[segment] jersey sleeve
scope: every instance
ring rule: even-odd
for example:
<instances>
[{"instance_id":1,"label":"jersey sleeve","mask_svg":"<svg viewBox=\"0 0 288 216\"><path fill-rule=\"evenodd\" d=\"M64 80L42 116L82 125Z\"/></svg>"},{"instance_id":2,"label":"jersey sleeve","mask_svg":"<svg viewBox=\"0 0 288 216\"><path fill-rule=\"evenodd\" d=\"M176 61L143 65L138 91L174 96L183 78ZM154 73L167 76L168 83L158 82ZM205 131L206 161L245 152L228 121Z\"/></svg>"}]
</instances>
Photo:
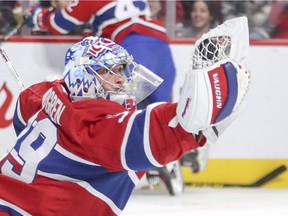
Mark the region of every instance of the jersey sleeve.
<instances>
[{"instance_id":1,"label":"jersey sleeve","mask_svg":"<svg viewBox=\"0 0 288 216\"><path fill-rule=\"evenodd\" d=\"M176 104L164 103L165 104L153 105L148 106L147 109L141 112L135 117L127 140L122 147L123 148L122 163L126 164L127 168L135 170L149 169L162 166L172 161L178 160L183 154L204 144L203 140L198 143L192 134L188 133L182 129L180 125L175 128L171 128L168 124L175 115ZM132 137L136 137L134 142Z\"/></svg>"},{"instance_id":2,"label":"jersey sleeve","mask_svg":"<svg viewBox=\"0 0 288 216\"><path fill-rule=\"evenodd\" d=\"M63 147L70 150L73 153L94 163L106 167L111 171L127 170L140 171L145 171L156 167L160 167L167 163L178 159L185 153L204 144L205 141L197 142L192 134L186 132L179 126L172 128L168 126L169 122L176 114L176 104L167 103L150 105L147 109L134 112L125 111L120 104L120 108L111 110L115 102L108 101L98 102L96 110L94 106L93 112L88 110L84 113L78 116L74 114L74 118L62 117L66 122L62 124L63 131L60 142ZM82 119L76 122L72 119Z\"/></svg>"},{"instance_id":3,"label":"jersey sleeve","mask_svg":"<svg viewBox=\"0 0 288 216\"><path fill-rule=\"evenodd\" d=\"M77 26L81 25L88 21L93 13L98 9L99 9L108 2L111 2L109 1L84 1L78 0L80 1L72 1L64 8L60 10L52 12L48 15L45 23L45 27L51 32L54 34L67 34L71 31Z\"/></svg>"}]
</instances>

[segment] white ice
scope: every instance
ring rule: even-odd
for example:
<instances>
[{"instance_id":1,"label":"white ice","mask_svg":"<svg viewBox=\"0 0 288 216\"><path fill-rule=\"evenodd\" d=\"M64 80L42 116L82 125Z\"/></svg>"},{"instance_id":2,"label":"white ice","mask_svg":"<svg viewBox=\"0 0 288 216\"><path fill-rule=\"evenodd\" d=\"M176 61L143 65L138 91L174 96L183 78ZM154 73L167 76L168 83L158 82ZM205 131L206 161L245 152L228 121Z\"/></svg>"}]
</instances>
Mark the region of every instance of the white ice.
<instances>
[{"instance_id":1,"label":"white ice","mask_svg":"<svg viewBox=\"0 0 288 216\"><path fill-rule=\"evenodd\" d=\"M170 196L166 190L157 190L153 191L149 190L135 190L122 215L125 216L201 216L288 216L288 189L282 189L246 188L186 188L183 194L175 197Z\"/></svg>"}]
</instances>

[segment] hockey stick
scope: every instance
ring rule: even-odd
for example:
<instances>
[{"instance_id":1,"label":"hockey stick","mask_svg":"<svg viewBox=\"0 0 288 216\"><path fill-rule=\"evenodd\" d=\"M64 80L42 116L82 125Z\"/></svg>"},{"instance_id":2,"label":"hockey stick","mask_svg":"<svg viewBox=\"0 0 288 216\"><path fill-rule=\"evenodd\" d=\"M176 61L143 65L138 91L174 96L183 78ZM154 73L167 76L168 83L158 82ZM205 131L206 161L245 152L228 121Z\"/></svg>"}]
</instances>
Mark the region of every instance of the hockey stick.
<instances>
[{"instance_id":1,"label":"hockey stick","mask_svg":"<svg viewBox=\"0 0 288 216\"><path fill-rule=\"evenodd\" d=\"M0 42L0 53L9 71L13 77L17 82L21 90L22 90L25 88L24 85L20 79L19 75L18 74L8 57L3 47ZM15 35L24 25L26 25L29 19L29 17L28 15L24 15L23 18L23 22L19 24L15 27L12 29L1 38L0 41L1 42L8 40L11 36Z\"/></svg>"},{"instance_id":2,"label":"hockey stick","mask_svg":"<svg viewBox=\"0 0 288 216\"><path fill-rule=\"evenodd\" d=\"M8 57L4 49L0 43L0 53L9 71L15 80L17 81L18 85L22 91L25 88L24 85L20 79L19 75L18 74Z\"/></svg>"},{"instance_id":3,"label":"hockey stick","mask_svg":"<svg viewBox=\"0 0 288 216\"><path fill-rule=\"evenodd\" d=\"M287 170L287 167L285 165L281 165L258 180L254 182L249 184L227 183L208 183L200 182L190 183L186 184L189 186L198 187L215 187L219 188L226 187L260 187L267 183L278 176L282 173Z\"/></svg>"}]
</instances>

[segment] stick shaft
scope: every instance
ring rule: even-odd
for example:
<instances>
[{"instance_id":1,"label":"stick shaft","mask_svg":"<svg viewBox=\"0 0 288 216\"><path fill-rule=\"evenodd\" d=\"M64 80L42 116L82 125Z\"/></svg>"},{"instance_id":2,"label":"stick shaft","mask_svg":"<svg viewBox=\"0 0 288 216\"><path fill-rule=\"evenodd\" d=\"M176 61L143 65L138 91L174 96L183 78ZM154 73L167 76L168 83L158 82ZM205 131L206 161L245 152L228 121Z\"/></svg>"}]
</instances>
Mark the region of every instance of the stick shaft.
<instances>
[{"instance_id":1,"label":"stick shaft","mask_svg":"<svg viewBox=\"0 0 288 216\"><path fill-rule=\"evenodd\" d=\"M29 19L29 17L28 15L24 15L23 18L23 22L20 23L15 27L5 34L3 36L0 40L0 54L2 57L9 71L15 80L17 81L18 85L22 91L25 88L24 85L20 79L19 75L18 74L8 57L1 43L1 42L6 41L11 37L17 33L24 25L26 25Z\"/></svg>"},{"instance_id":2,"label":"stick shaft","mask_svg":"<svg viewBox=\"0 0 288 216\"><path fill-rule=\"evenodd\" d=\"M0 53L9 71L15 80L17 81L18 85L22 91L25 88L24 85L20 79L18 74L14 67L13 66L6 53L2 45L0 43Z\"/></svg>"}]
</instances>

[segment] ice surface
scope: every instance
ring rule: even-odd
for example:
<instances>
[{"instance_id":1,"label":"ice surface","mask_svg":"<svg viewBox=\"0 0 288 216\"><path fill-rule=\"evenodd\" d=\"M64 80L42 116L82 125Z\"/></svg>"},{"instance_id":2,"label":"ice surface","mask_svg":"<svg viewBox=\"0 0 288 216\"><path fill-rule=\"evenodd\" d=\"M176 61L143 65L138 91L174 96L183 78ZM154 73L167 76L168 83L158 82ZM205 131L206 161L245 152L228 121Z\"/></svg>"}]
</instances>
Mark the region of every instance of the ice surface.
<instances>
[{"instance_id":1,"label":"ice surface","mask_svg":"<svg viewBox=\"0 0 288 216\"><path fill-rule=\"evenodd\" d=\"M157 190L153 191L149 190L135 190L122 215L127 216L198 216L288 216L288 189L281 189L247 188L185 188L184 194L176 197L170 196L166 190Z\"/></svg>"}]
</instances>

